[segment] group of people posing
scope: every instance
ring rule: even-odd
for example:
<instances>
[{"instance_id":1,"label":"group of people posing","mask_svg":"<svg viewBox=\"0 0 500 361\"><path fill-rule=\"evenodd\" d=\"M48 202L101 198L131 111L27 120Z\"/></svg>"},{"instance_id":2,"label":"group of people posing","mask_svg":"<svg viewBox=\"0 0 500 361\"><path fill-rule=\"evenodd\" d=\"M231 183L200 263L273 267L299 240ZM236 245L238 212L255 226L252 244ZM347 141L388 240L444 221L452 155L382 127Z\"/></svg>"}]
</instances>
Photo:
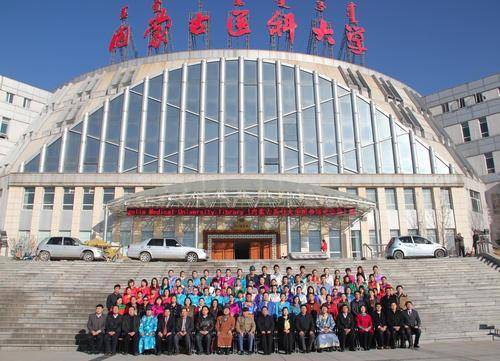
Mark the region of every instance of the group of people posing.
<instances>
[{"instance_id":1,"label":"group of people posing","mask_svg":"<svg viewBox=\"0 0 500 361\"><path fill-rule=\"evenodd\" d=\"M421 323L418 313L400 284L395 290L375 265L368 276L360 265L355 273L348 267L343 274L338 269L331 273L327 267L320 273L315 269L308 273L303 265L296 275L289 266L284 274L276 264L271 274L264 265L258 275L253 265L245 275L240 268L234 275L229 268L223 273L219 268L212 276L207 269L200 275L194 270L189 277L182 270L178 276L171 269L160 283L156 277L149 282L144 279L137 285L131 278L124 290L117 283L106 301L107 315L102 304L97 305L95 313L88 316L89 353L100 353L115 354L120 346L121 353L138 355L143 353L178 354L181 350L190 355L194 345L198 354L210 354L214 352L226 354L237 348L238 354L253 353L259 350L266 356L274 352L292 353L297 349L302 352L364 349L362 350L402 347L418 348L421 331Z\"/></svg>"}]
</instances>

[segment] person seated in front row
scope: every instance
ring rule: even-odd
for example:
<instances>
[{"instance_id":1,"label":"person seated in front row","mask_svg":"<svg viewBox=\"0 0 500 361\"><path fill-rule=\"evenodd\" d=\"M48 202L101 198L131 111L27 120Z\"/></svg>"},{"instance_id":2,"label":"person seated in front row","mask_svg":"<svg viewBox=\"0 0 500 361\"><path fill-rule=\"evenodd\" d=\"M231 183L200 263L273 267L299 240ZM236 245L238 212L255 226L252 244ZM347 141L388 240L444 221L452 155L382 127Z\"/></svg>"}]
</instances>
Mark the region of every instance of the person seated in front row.
<instances>
[{"instance_id":1,"label":"person seated in front row","mask_svg":"<svg viewBox=\"0 0 500 361\"><path fill-rule=\"evenodd\" d=\"M396 348L396 341L401 340L402 336L402 315L400 309L399 311L396 302L392 302L390 306L390 310L386 314L386 319L388 327L389 335L389 342L392 349ZM400 343L404 346L403 342Z\"/></svg>"},{"instance_id":2,"label":"person seated in front row","mask_svg":"<svg viewBox=\"0 0 500 361\"><path fill-rule=\"evenodd\" d=\"M158 321L156 333L156 355L164 354L171 355L173 348L173 341L175 330L175 318L171 314L170 309L166 308L163 314L158 316Z\"/></svg>"},{"instance_id":3,"label":"person seated in front row","mask_svg":"<svg viewBox=\"0 0 500 361\"><path fill-rule=\"evenodd\" d=\"M322 304L320 313L317 318L316 323L317 336L316 339L316 349L320 352L325 349L329 351L333 351L333 348L339 344L338 336L334 333L335 323L333 317L328 312L328 304Z\"/></svg>"},{"instance_id":4,"label":"person seated in front row","mask_svg":"<svg viewBox=\"0 0 500 361\"><path fill-rule=\"evenodd\" d=\"M311 352L315 338L315 326L312 315L307 312L307 308L304 303L300 308L300 314L295 317L295 328L298 334L298 338L299 344L303 353L307 353ZM306 343L306 338L308 338L307 346Z\"/></svg>"},{"instance_id":5,"label":"person seated in front row","mask_svg":"<svg viewBox=\"0 0 500 361\"><path fill-rule=\"evenodd\" d=\"M235 321L234 317L230 314L230 310L229 305L225 305L223 309L223 314L217 318L215 326L217 334L217 345L219 354L229 354L229 351L232 346L233 336L233 332L235 328Z\"/></svg>"},{"instance_id":6,"label":"person seated in front row","mask_svg":"<svg viewBox=\"0 0 500 361\"><path fill-rule=\"evenodd\" d=\"M254 346L255 335L256 329L256 325L252 314L247 307L243 307L242 312L242 316L238 317L235 328L237 333L238 339L238 348L240 356L244 353L244 339L246 335L247 341L248 345L247 354L252 354L254 350L253 346Z\"/></svg>"},{"instance_id":7,"label":"person seated in front row","mask_svg":"<svg viewBox=\"0 0 500 361\"><path fill-rule=\"evenodd\" d=\"M186 309L182 309L180 317L176 319L174 342L175 354L179 354L180 348L180 342L183 341L186 347L186 354L191 355L191 335L194 330L194 324L193 319L189 317Z\"/></svg>"},{"instance_id":8,"label":"person seated in front row","mask_svg":"<svg viewBox=\"0 0 500 361\"><path fill-rule=\"evenodd\" d=\"M358 331L358 339L361 346L363 350L368 351L371 346L372 337L373 333L373 322L371 316L367 313L367 309L365 305L360 306L360 313L356 317L356 324Z\"/></svg>"},{"instance_id":9,"label":"person seated in front row","mask_svg":"<svg viewBox=\"0 0 500 361\"><path fill-rule=\"evenodd\" d=\"M119 313L119 305L112 306L112 311L107 315L106 322L106 333L104 338L105 348L105 355L115 355L117 350L118 338L121 333L122 321L122 317Z\"/></svg>"},{"instance_id":10,"label":"person seated in front row","mask_svg":"<svg viewBox=\"0 0 500 361\"><path fill-rule=\"evenodd\" d=\"M99 354L102 350L104 340L104 336L106 323L106 318L103 314L103 305L99 303L96 307L95 313L89 315L87 324L87 328L89 333L89 354Z\"/></svg>"},{"instance_id":11,"label":"person seated in front row","mask_svg":"<svg viewBox=\"0 0 500 361\"><path fill-rule=\"evenodd\" d=\"M152 306L150 305L146 307L146 313L141 319L139 330L140 335L139 346L139 353L142 354L146 351L156 350L156 333L158 320L153 315L152 310Z\"/></svg>"},{"instance_id":12,"label":"person seated in front row","mask_svg":"<svg viewBox=\"0 0 500 361\"><path fill-rule=\"evenodd\" d=\"M373 325L376 344L377 349L388 348L389 344L389 335L387 323L385 314L382 310L382 306L379 302L375 306L375 310L372 314L372 319Z\"/></svg>"},{"instance_id":13,"label":"person seated in front row","mask_svg":"<svg viewBox=\"0 0 500 361\"><path fill-rule=\"evenodd\" d=\"M214 328L214 324L215 322L212 316L210 315L208 307L204 306L201 310L201 314L196 320L195 325L196 337L195 335L197 349L197 353L200 355L204 353L207 355L211 355L211 345L212 335ZM203 344L205 344L205 348Z\"/></svg>"},{"instance_id":14,"label":"person seated in front row","mask_svg":"<svg viewBox=\"0 0 500 361\"><path fill-rule=\"evenodd\" d=\"M261 313L257 320L257 328L260 334L261 338L261 342L262 348L264 355L270 355L273 351L273 338L274 334L275 326L274 318L269 315L269 311L267 307L263 306L261 310Z\"/></svg>"},{"instance_id":15,"label":"person seated in front row","mask_svg":"<svg viewBox=\"0 0 500 361\"><path fill-rule=\"evenodd\" d=\"M410 348L419 348L419 341L421 333L421 321L419 315L417 311L413 309L413 304L411 301L407 301L405 305L406 310L402 311L402 322L403 332L405 336L406 340L408 340ZM413 342L413 335L415 335L415 339ZM405 343L404 338L402 343Z\"/></svg>"},{"instance_id":16,"label":"person seated in front row","mask_svg":"<svg viewBox=\"0 0 500 361\"><path fill-rule=\"evenodd\" d=\"M294 323L292 320L288 307L283 307L281 311L281 315L278 319L276 324L276 328L278 333L280 349L281 349L287 354L291 354L293 349L294 341Z\"/></svg>"},{"instance_id":17,"label":"person seated in front row","mask_svg":"<svg viewBox=\"0 0 500 361\"><path fill-rule=\"evenodd\" d=\"M140 323L140 317L136 314L136 310L134 306L130 306L128 309L128 313L123 316L122 325L121 332L122 330L123 345L122 354L127 354L130 352L135 355L138 355L139 331Z\"/></svg>"},{"instance_id":18,"label":"person seated in front row","mask_svg":"<svg viewBox=\"0 0 500 361\"><path fill-rule=\"evenodd\" d=\"M338 315L337 322L338 335L340 343L340 351L344 352L347 346L351 351L355 350L354 346L354 342L355 322L352 314L346 304L342 304L341 313Z\"/></svg>"}]
</instances>

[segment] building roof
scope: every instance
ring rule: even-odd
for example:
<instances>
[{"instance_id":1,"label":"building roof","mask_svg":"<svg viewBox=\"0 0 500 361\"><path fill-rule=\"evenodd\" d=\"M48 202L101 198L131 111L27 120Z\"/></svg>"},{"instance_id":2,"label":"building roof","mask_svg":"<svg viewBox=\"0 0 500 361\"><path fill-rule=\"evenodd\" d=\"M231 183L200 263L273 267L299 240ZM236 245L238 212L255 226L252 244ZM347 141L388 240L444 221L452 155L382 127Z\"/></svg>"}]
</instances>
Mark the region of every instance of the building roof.
<instances>
[{"instance_id":1,"label":"building roof","mask_svg":"<svg viewBox=\"0 0 500 361\"><path fill-rule=\"evenodd\" d=\"M165 186L130 195L111 201L107 205L110 212L116 214L125 214L128 208L163 207L212 207L216 208L227 207L235 208L254 207L305 207L350 208L355 209L355 218L361 217L375 207L374 203L360 197L324 187L284 181L227 179L220 181L201 181Z\"/></svg>"}]
</instances>

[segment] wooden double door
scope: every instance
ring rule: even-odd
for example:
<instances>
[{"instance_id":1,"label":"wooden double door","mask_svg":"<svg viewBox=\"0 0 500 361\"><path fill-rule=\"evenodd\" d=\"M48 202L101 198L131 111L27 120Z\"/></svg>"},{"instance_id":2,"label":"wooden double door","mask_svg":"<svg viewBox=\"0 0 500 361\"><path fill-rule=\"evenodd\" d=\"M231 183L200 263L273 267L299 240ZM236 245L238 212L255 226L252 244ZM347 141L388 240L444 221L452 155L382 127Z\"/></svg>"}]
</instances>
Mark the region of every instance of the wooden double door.
<instances>
[{"instance_id":1,"label":"wooden double door","mask_svg":"<svg viewBox=\"0 0 500 361\"><path fill-rule=\"evenodd\" d=\"M259 260L257 259L272 259L272 238L267 239L247 239L249 238L221 239L213 238L212 242L211 259L216 260L251 259Z\"/></svg>"}]
</instances>

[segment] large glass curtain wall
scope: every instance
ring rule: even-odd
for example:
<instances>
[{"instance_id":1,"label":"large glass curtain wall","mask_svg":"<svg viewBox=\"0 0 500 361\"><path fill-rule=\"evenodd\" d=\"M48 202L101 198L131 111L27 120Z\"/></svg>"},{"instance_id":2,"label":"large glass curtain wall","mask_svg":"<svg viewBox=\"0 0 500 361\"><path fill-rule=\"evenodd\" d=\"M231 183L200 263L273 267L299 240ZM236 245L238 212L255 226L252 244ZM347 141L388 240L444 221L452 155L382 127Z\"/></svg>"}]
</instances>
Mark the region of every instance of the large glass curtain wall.
<instances>
[{"instance_id":1,"label":"large glass curtain wall","mask_svg":"<svg viewBox=\"0 0 500 361\"><path fill-rule=\"evenodd\" d=\"M61 137L42 147L42 151L23 166L24 172L73 173L261 173L389 173L447 174L451 168L407 128L375 106L373 102L315 72L281 63L239 58L208 61L183 66L146 79L139 84L126 89L116 97L105 101L102 107L84 117L78 125L64 131Z\"/></svg>"}]
</instances>

